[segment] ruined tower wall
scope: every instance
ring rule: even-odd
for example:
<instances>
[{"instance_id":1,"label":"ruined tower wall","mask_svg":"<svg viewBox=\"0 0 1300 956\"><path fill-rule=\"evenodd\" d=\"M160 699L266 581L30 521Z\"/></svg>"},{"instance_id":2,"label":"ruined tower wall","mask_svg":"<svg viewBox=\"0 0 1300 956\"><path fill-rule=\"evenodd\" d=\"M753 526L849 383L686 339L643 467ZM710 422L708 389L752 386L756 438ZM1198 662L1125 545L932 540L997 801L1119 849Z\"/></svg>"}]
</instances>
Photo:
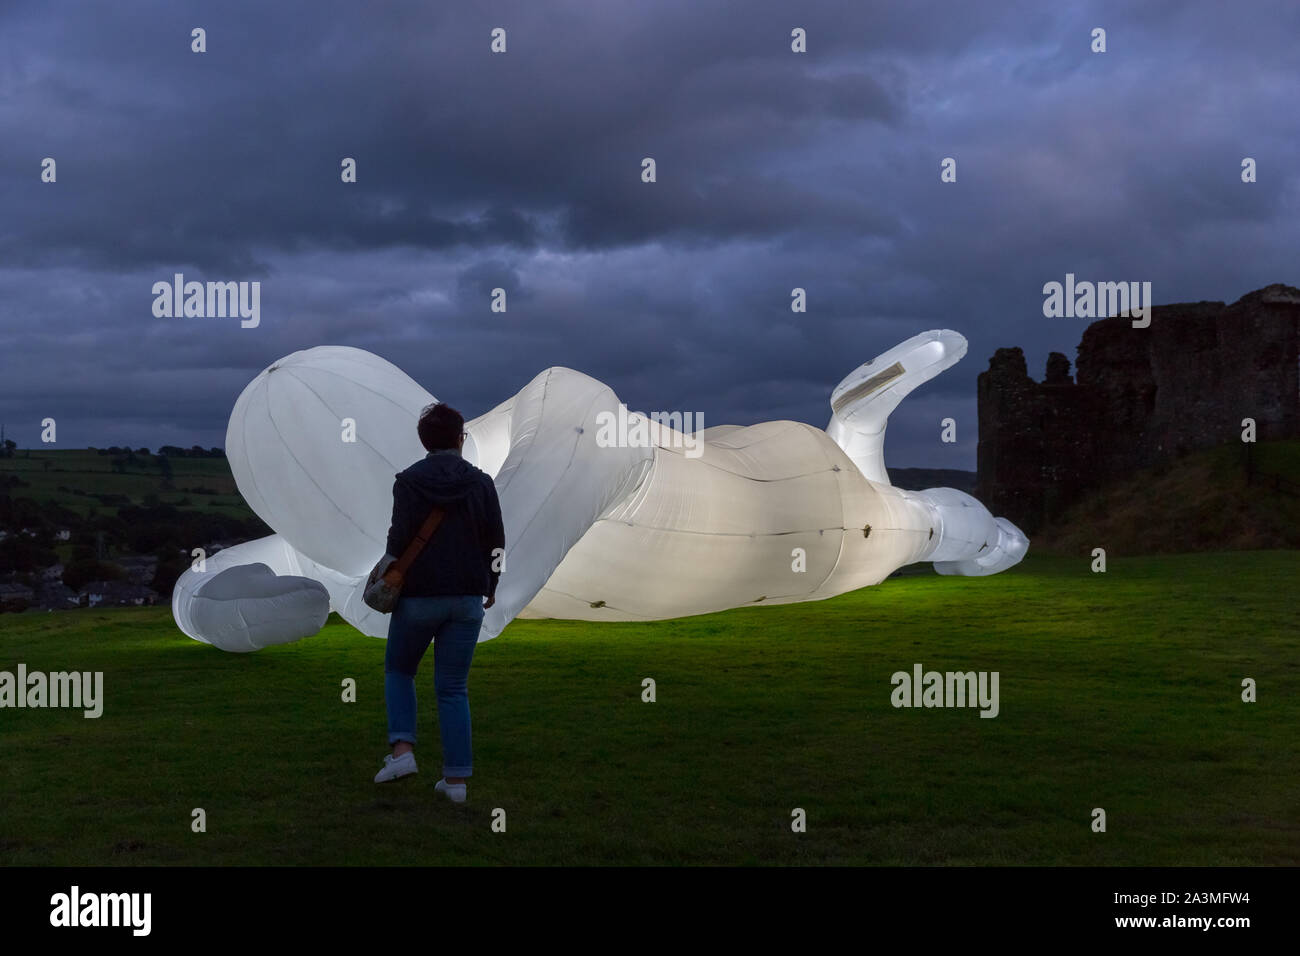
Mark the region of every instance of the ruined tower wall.
<instances>
[{"instance_id":1,"label":"ruined tower wall","mask_svg":"<svg viewBox=\"0 0 1300 956\"><path fill-rule=\"evenodd\" d=\"M1076 380L1070 380L1068 359L1052 352L1043 383L1029 377L1021 348L998 349L978 381L979 428L977 498L1031 534L1094 487L1195 450L1240 440L1242 419L1255 418L1259 440L1300 437L1300 290L1276 284L1249 294L1230 306L1215 301L1154 307L1149 328L1133 328L1129 317L1098 319L1084 331L1078 350Z\"/></svg>"}]
</instances>

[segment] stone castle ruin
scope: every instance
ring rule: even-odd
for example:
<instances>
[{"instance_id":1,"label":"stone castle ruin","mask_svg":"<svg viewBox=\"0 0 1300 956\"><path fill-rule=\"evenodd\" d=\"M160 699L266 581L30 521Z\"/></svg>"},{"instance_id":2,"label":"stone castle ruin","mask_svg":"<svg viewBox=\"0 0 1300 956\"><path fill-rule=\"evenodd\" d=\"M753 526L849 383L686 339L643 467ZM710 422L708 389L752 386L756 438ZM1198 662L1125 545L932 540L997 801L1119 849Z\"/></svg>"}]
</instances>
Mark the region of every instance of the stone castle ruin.
<instances>
[{"instance_id":1,"label":"stone castle ruin","mask_svg":"<svg viewBox=\"0 0 1300 956\"><path fill-rule=\"evenodd\" d=\"M1004 515L1031 535L1092 489L1196 450L1242 440L1243 418L1255 419L1258 441L1300 437L1300 290L1279 283L1250 293L1231 305L1216 301L1155 306L1149 328L1133 328L1129 317L1106 318L1089 324L1078 347L1077 376L1071 377L1069 360L1059 352L1050 353L1042 383L1030 379L1021 348L999 348L977 380L979 426L977 496L995 514Z\"/></svg>"}]
</instances>

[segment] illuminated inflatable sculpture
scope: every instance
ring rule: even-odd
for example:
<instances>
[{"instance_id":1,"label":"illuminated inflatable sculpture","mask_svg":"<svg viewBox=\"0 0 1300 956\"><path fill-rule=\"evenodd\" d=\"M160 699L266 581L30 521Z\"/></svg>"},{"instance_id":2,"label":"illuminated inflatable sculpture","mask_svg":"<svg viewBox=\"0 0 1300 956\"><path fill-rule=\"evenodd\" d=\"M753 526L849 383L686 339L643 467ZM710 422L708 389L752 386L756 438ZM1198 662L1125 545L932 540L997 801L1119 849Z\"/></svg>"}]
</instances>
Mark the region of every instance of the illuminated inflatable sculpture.
<instances>
[{"instance_id":1,"label":"illuminated inflatable sculpture","mask_svg":"<svg viewBox=\"0 0 1300 956\"><path fill-rule=\"evenodd\" d=\"M940 574L985 575L1004 570L1022 559L1029 542L1017 528L954 488L912 492L890 487L882 456L886 419L906 393L957 362L967 351L963 336L945 329L917 335L850 373L831 393L832 419L825 430L789 420L682 432L652 416L629 414L609 387L575 370L555 366L538 374L519 393L468 424L464 456L495 478L508 543L495 605L486 612L479 640L495 638L515 616L611 621L665 619L748 605L818 600L877 583L903 564L930 560ZM277 533L220 551L180 576L173 594L173 617L186 635L228 651L245 652L313 635L333 609L364 634L383 638L390 620L362 603L365 578L386 547L394 475L425 455L414 427L420 411L436 399L391 363L361 349L325 346L292 353L260 373L240 394L229 420L225 453L247 504Z\"/></svg>"}]
</instances>

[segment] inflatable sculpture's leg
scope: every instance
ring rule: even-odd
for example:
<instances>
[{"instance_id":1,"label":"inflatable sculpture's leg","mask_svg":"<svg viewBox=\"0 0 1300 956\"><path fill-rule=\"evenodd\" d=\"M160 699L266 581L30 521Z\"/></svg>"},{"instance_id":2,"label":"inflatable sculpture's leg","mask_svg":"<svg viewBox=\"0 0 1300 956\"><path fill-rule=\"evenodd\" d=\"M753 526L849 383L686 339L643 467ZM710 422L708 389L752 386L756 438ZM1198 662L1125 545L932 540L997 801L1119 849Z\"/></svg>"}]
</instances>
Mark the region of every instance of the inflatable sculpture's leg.
<instances>
[{"instance_id":1,"label":"inflatable sculpture's leg","mask_svg":"<svg viewBox=\"0 0 1300 956\"><path fill-rule=\"evenodd\" d=\"M890 484L883 460L883 444L888 416L909 392L953 365L967 353L967 343L963 336L950 330L934 330L914 336L854 370L837 385L831 396L832 416L826 430L867 479L882 484Z\"/></svg>"},{"instance_id":2,"label":"inflatable sculpture's leg","mask_svg":"<svg viewBox=\"0 0 1300 956\"><path fill-rule=\"evenodd\" d=\"M967 341L959 333L949 330L933 330L914 336L854 370L831 393L832 416L826 431L870 482L890 483L882 457L887 418L909 392L958 362L967 352ZM1028 539L1015 525L1003 518L994 518L980 502L965 493L947 487L918 492L901 492L911 506L922 511L932 531L925 553L916 560L933 561L937 572L950 575L989 575L1018 564L1028 549Z\"/></svg>"},{"instance_id":3,"label":"inflatable sculpture's leg","mask_svg":"<svg viewBox=\"0 0 1300 956\"><path fill-rule=\"evenodd\" d=\"M288 643L317 633L327 620L330 609L330 593L322 582L303 575L296 552L277 534L221 550L205 560L204 570L187 569L177 580L172 597L173 614L179 628L191 638L231 652L251 652L270 645Z\"/></svg>"}]
</instances>

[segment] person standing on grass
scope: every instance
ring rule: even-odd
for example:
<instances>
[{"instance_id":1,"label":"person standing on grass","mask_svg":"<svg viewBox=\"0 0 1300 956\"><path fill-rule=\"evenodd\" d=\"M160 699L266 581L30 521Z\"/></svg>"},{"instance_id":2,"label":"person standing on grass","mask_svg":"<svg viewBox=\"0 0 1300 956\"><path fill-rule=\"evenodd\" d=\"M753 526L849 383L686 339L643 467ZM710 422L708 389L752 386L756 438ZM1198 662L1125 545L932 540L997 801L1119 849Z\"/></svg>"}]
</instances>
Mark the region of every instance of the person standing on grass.
<instances>
[{"instance_id":1,"label":"person standing on grass","mask_svg":"<svg viewBox=\"0 0 1300 956\"><path fill-rule=\"evenodd\" d=\"M445 510L443 520L408 569L390 619L385 661L385 695L391 751L375 778L376 784L415 774L416 712L415 673L431 641L434 648L434 680L443 757L443 777L434 788L458 804L467 800L467 779L472 773L471 723L467 689L468 675L485 610L493 605L506 543L500 506L493 479L461 456L466 434L463 415L443 402L425 407L418 421L418 436L429 454L395 477L392 520L387 541L388 554L401 555L436 505Z\"/></svg>"}]
</instances>

